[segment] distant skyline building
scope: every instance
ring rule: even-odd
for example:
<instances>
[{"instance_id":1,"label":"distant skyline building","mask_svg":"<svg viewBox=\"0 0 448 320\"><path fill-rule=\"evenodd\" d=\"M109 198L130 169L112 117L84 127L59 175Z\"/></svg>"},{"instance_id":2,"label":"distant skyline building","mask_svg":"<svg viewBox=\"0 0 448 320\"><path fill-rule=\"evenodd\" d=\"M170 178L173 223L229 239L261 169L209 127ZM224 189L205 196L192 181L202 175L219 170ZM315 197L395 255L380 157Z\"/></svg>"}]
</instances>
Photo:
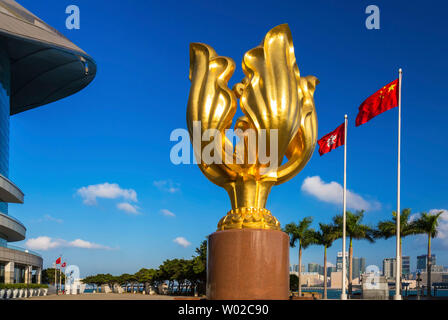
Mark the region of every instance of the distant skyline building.
<instances>
[{"instance_id":1,"label":"distant skyline building","mask_svg":"<svg viewBox=\"0 0 448 320\"><path fill-rule=\"evenodd\" d=\"M448 285L448 272L431 271L431 282L432 284L437 283L444 283L444 285ZM425 286L427 282L427 273L428 272L424 271L420 273L422 274L421 275L422 282Z\"/></svg>"},{"instance_id":2,"label":"distant skyline building","mask_svg":"<svg viewBox=\"0 0 448 320\"><path fill-rule=\"evenodd\" d=\"M445 270L447 269L443 266L439 265L431 265L431 271L434 272L440 272L438 273L446 272Z\"/></svg>"},{"instance_id":3,"label":"distant skyline building","mask_svg":"<svg viewBox=\"0 0 448 320\"><path fill-rule=\"evenodd\" d=\"M317 263L309 263L308 266L308 270L307 268L308 273L316 273L323 276L324 274L324 267L321 265ZM336 266L330 265L332 266L327 266L327 275L329 278L332 272L336 272Z\"/></svg>"},{"instance_id":4,"label":"distant skyline building","mask_svg":"<svg viewBox=\"0 0 448 320\"><path fill-rule=\"evenodd\" d=\"M384 276L388 279L395 278L396 272L396 259L394 258L386 258L384 259L383 260L383 276Z\"/></svg>"},{"instance_id":5,"label":"distant skyline building","mask_svg":"<svg viewBox=\"0 0 448 320\"><path fill-rule=\"evenodd\" d=\"M315 263L309 263L308 266L308 271L309 273L313 273L313 272L317 273L321 275L323 275L324 271L324 267L319 264Z\"/></svg>"},{"instance_id":6,"label":"distant skyline building","mask_svg":"<svg viewBox=\"0 0 448 320\"><path fill-rule=\"evenodd\" d=\"M26 236L26 227L17 219L8 214L8 203L24 203L24 193L9 178L10 116L62 99L77 92L89 84L96 75L96 65L92 58L60 33L13 0L0 0L0 283L41 283L43 260L39 253L12 245L8 243L24 240Z\"/></svg>"},{"instance_id":7,"label":"distant skyline building","mask_svg":"<svg viewBox=\"0 0 448 320\"><path fill-rule=\"evenodd\" d=\"M428 255L426 254L418 256L417 257L417 271L426 271L427 267L427 259ZM430 256L432 257L431 262L432 265L436 265L436 256L437 255L433 254Z\"/></svg>"},{"instance_id":8,"label":"distant skyline building","mask_svg":"<svg viewBox=\"0 0 448 320\"><path fill-rule=\"evenodd\" d=\"M294 264L290 265L290 272L299 272L299 265L297 264ZM305 272L305 265L302 264L302 273Z\"/></svg>"},{"instance_id":9,"label":"distant skyline building","mask_svg":"<svg viewBox=\"0 0 448 320\"><path fill-rule=\"evenodd\" d=\"M361 257L361 258L354 257L352 260L353 264L352 273L352 278L355 279L360 277L360 275L364 273L366 268L365 258Z\"/></svg>"},{"instance_id":10,"label":"distant skyline building","mask_svg":"<svg viewBox=\"0 0 448 320\"><path fill-rule=\"evenodd\" d=\"M338 252L337 254L336 261L336 271L342 271L343 261L343 257L342 252ZM348 252L345 252L346 263L347 273L348 271Z\"/></svg>"},{"instance_id":11,"label":"distant skyline building","mask_svg":"<svg viewBox=\"0 0 448 320\"><path fill-rule=\"evenodd\" d=\"M327 267L327 276L330 277L332 273L337 271L337 270L336 266L330 266L332 267Z\"/></svg>"},{"instance_id":12,"label":"distant skyline building","mask_svg":"<svg viewBox=\"0 0 448 320\"><path fill-rule=\"evenodd\" d=\"M410 263L411 265L410 259L411 261L410 256L403 256L402 259L402 276L406 279L408 279L411 273L411 268Z\"/></svg>"},{"instance_id":13,"label":"distant skyline building","mask_svg":"<svg viewBox=\"0 0 448 320\"><path fill-rule=\"evenodd\" d=\"M383 276L390 279L396 277L396 258L385 258L383 261ZM410 271L410 257L408 256L403 256L402 259L402 276L405 278L409 278L411 272Z\"/></svg>"}]
</instances>

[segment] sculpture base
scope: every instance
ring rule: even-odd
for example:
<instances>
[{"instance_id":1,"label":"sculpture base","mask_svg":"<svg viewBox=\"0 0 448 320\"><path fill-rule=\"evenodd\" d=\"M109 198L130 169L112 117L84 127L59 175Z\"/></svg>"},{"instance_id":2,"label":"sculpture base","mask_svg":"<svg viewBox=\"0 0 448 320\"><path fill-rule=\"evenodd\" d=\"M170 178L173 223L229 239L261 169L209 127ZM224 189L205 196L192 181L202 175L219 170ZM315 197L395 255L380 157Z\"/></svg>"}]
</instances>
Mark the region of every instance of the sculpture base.
<instances>
[{"instance_id":1,"label":"sculpture base","mask_svg":"<svg viewBox=\"0 0 448 320\"><path fill-rule=\"evenodd\" d=\"M210 235L208 239L207 298L211 300L285 300L289 298L289 238L287 234L281 231L257 229L231 229L233 230L218 231Z\"/></svg>"}]
</instances>

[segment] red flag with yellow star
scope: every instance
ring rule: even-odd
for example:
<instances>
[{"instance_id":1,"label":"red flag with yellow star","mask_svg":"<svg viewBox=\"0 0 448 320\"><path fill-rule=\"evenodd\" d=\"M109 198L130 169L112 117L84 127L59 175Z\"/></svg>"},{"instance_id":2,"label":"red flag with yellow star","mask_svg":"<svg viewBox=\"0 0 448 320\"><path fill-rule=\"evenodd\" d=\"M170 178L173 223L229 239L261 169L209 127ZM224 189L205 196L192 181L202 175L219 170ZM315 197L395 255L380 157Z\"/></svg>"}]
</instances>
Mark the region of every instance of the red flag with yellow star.
<instances>
[{"instance_id":1,"label":"red flag with yellow star","mask_svg":"<svg viewBox=\"0 0 448 320\"><path fill-rule=\"evenodd\" d=\"M396 79L379 90L368 98L360 105L358 114L356 118L356 126L362 125L370 120L376 116L388 110L398 106L398 89L399 81L400 80Z\"/></svg>"}]
</instances>

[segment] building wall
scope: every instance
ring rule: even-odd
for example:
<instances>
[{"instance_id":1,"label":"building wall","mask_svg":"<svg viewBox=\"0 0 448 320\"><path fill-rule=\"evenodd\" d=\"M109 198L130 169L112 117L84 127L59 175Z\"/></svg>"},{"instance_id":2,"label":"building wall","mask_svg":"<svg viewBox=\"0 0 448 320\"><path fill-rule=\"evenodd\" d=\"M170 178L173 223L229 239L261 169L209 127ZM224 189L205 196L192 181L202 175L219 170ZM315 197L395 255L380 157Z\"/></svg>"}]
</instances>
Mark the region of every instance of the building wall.
<instances>
[{"instance_id":1,"label":"building wall","mask_svg":"<svg viewBox=\"0 0 448 320\"><path fill-rule=\"evenodd\" d=\"M330 278L330 287L333 288L342 289L342 271L335 271L337 272L332 272ZM346 283L348 283L348 279L346 276Z\"/></svg>"},{"instance_id":2,"label":"building wall","mask_svg":"<svg viewBox=\"0 0 448 320\"><path fill-rule=\"evenodd\" d=\"M43 261L42 257L30 253L9 248L4 248L0 247L0 261L7 262L13 261L16 263L26 265L31 265L35 267L42 267Z\"/></svg>"},{"instance_id":3,"label":"building wall","mask_svg":"<svg viewBox=\"0 0 448 320\"><path fill-rule=\"evenodd\" d=\"M32 283L32 275L33 269L36 275L36 282L40 283L43 263L42 257L31 253L8 248L0 247L0 283Z\"/></svg>"},{"instance_id":4,"label":"building wall","mask_svg":"<svg viewBox=\"0 0 448 320\"><path fill-rule=\"evenodd\" d=\"M6 177L10 176L9 175L9 127L10 105L9 101L10 91L10 67L9 58L4 48L3 49L0 44L0 174ZM0 212L7 214L8 212L8 204L0 201Z\"/></svg>"},{"instance_id":5,"label":"building wall","mask_svg":"<svg viewBox=\"0 0 448 320\"><path fill-rule=\"evenodd\" d=\"M323 274L322 269L323 271L323 267L320 265L316 263L309 263L308 266L308 270L306 270L310 273L314 273Z\"/></svg>"},{"instance_id":6,"label":"building wall","mask_svg":"<svg viewBox=\"0 0 448 320\"><path fill-rule=\"evenodd\" d=\"M431 272L431 283L439 283L444 282L448 283L448 273L442 272ZM427 272L421 272L421 277L422 281L421 281L420 285L425 286L427 285Z\"/></svg>"},{"instance_id":7,"label":"building wall","mask_svg":"<svg viewBox=\"0 0 448 320\"><path fill-rule=\"evenodd\" d=\"M396 276L396 258L387 258L383 260L383 276L384 276L389 279L397 277ZM402 270L402 276L404 276L404 278L408 278L410 274L410 257L408 256L403 256L402 263L401 272Z\"/></svg>"},{"instance_id":8,"label":"building wall","mask_svg":"<svg viewBox=\"0 0 448 320\"><path fill-rule=\"evenodd\" d=\"M308 286L310 287L319 286L323 285L324 277L316 272L303 272L301 275L301 282L302 286ZM298 272L292 272L289 274L294 274L298 276Z\"/></svg>"},{"instance_id":9,"label":"building wall","mask_svg":"<svg viewBox=\"0 0 448 320\"><path fill-rule=\"evenodd\" d=\"M35 275L35 281L40 281L43 261L41 257L31 253L13 249L7 247L7 242L0 232L0 283L31 283L33 272ZM10 116L10 87L11 83L10 64L10 59L4 47L0 44L0 174L8 179L9 173L9 146ZM0 202L0 213L8 215L8 204L4 202ZM3 225L7 225L8 219L0 220Z\"/></svg>"},{"instance_id":10,"label":"building wall","mask_svg":"<svg viewBox=\"0 0 448 320\"><path fill-rule=\"evenodd\" d=\"M396 271L396 267L395 258L387 258L383 260L383 276L384 276L389 279L394 278L395 278Z\"/></svg>"}]
</instances>

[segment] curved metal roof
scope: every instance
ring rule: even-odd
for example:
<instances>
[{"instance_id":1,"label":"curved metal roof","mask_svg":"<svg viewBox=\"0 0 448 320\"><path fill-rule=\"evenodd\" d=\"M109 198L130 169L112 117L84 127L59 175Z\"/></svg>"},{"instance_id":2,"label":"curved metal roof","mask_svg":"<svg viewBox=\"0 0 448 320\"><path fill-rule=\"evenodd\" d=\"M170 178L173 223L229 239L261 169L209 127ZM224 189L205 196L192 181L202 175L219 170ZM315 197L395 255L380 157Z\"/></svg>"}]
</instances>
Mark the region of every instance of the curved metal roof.
<instances>
[{"instance_id":1,"label":"curved metal roof","mask_svg":"<svg viewBox=\"0 0 448 320\"><path fill-rule=\"evenodd\" d=\"M26 229L24 225L20 221L16 219L11 216L4 214L0 212L0 237L8 241L9 242L20 241L25 239Z\"/></svg>"},{"instance_id":2,"label":"curved metal roof","mask_svg":"<svg viewBox=\"0 0 448 320\"><path fill-rule=\"evenodd\" d=\"M14 183L4 176L0 174L0 201L10 203L23 203L24 201L24 195L23 193Z\"/></svg>"},{"instance_id":3,"label":"curved metal roof","mask_svg":"<svg viewBox=\"0 0 448 320\"><path fill-rule=\"evenodd\" d=\"M10 0L0 0L0 44L5 46L11 61L11 76L10 115L15 114L61 99L77 92L89 84L94 78L96 74L96 65L93 59L78 47L53 28L14 1Z\"/></svg>"}]
</instances>

